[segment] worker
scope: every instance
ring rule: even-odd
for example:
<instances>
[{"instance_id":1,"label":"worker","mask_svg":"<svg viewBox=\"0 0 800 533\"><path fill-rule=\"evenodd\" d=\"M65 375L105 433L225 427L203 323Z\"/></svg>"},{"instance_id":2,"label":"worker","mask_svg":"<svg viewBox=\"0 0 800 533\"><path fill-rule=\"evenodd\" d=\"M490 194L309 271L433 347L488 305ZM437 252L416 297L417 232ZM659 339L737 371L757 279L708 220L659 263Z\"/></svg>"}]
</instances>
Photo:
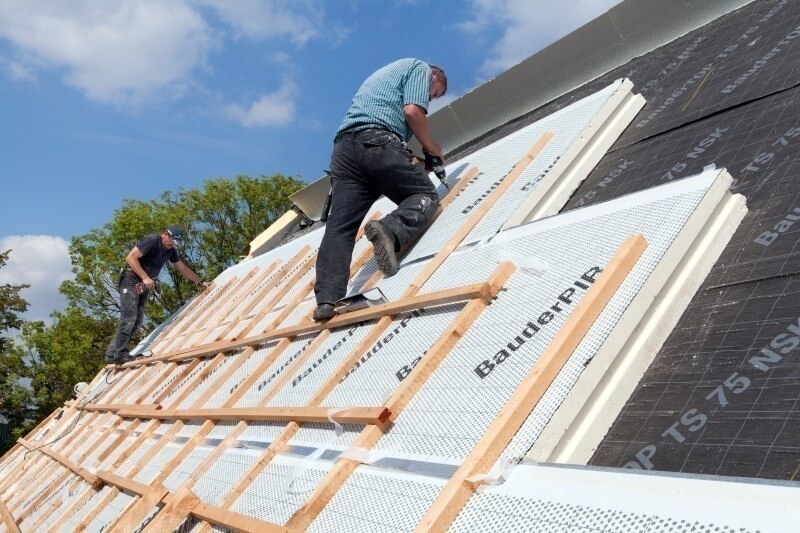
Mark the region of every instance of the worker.
<instances>
[{"instance_id":1,"label":"worker","mask_svg":"<svg viewBox=\"0 0 800 533\"><path fill-rule=\"evenodd\" d=\"M335 303L345 296L356 233L364 217L376 199L383 194L397 205L397 209L378 220L365 224L365 235L372 243L378 266L388 278L398 271L397 252L424 230L439 204L438 194L425 169L415 160L406 143L413 134L421 144L425 153L443 159L442 149L432 138L428 128L427 113L430 100L443 96L447 89L447 78L442 68L411 58L395 61L377 70L366 79L357 92L335 136L330 168L332 195L331 207L316 264L315 294L317 306L312 317L318 322L335 316Z\"/></svg>"},{"instance_id":2,"label":"worker","mask_svg":"<svg viewBox=\"0 0 800 533\"><path fill-rule=\"evenodd\" d=\"M136 358L129 354L128 347L129 340L141 326L145 310L148 294L155 289L156 281L162 268L167 261L172 262L183 276L197 284L208 288L209 284L201 279L195 272L182 261L178 250L184 243L187 234L181 226L170 225L160 235L154 234L143 237L127 254L126 265L121 273L119 281L120 305L121 316L116 335L107 348L105 358L106 363L120 364Z\"/></svg>"}]
</instances>

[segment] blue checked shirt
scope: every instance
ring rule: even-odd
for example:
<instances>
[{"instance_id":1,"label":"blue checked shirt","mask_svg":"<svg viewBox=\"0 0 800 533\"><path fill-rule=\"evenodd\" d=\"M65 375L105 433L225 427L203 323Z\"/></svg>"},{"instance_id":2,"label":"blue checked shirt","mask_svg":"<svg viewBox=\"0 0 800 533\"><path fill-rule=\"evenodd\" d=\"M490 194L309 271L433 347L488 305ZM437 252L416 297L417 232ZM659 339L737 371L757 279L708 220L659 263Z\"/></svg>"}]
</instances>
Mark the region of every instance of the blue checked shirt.
<instances>
[{"instance_id":1,"label":"blue checked shirt","mask_svg":"<svg viewBox=\"0 0 800 533\"><path fill-rule=\"evenodd\" d=\"M387 129L395 133L407 142L411 135L402 107L408 104L416 104L427 111L432 71L428 64L418 59L407 58L398 60L377 70L365 80L354 97L350 107L337 132L375 127Z\"/></svg>"}]
</instances>

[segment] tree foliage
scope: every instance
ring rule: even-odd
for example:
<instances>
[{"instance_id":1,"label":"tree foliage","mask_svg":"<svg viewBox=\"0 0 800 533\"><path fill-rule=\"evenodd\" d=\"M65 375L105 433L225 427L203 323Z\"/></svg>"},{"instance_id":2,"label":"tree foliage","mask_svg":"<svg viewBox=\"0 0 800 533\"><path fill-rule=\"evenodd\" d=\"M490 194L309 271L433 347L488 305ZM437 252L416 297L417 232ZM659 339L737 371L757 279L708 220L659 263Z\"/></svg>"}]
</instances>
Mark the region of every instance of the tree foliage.
<instances>
[{"instance_id":1,"label":"tree foliage","mask_svg":"<svg viewBox=\"0 0 800 533\"><path fill-rule=\"evenodd\" d=\"M162 232L169 224L179 224L188 229L189 237L180 252L184 261L204 279L212 279L246 255L248 243L281 216L291 205L288 196L304 185L294 178L275 175L270 177L237 176L233 181L221 178L205 180L202 189L180 189L176 192L167 191L152 201L126 200L110 222L85 234L71 239L70 252L75 278L63 283L61 289L71 307L78 307L99 318L117 317L119 312L117 287L119 269L124 266L124 258L137 241L145 235ZM148 327L160 322L197 290L173 268L165 268L161 274L162 288L161 300L148 306Z\"/></svg>"},{"instance_id":2,"label":"tree foliage","mask_svg":"<svg viewBox=\"0 0 800 533\"><path fill-rule=\"evenodd\" d=\"M233 181L220 178L206 180L201 188L167 191L151 201L125 200L109 222L72 239L69 249L74 279L63 282L59 290L67 297L67 309L51 314L52 323L33 322L22 324L19 316L28 306L18 293L25 286L0 286L0 413L9 418L16 436L24 435L30 428L71 397L75 383L91 380L102 366L105 349L116 330L119 317L117 283L128 252L142 236L162 232L169 224L179 224L188 229L188 238L180 252L184 262L205 279L211 279L240 260L247 252L248 243L281 216L291 205L288 196L304 185L299 180L281 175L268 177L237 176ZM148 303L146 330L161 322L185 300L194 295L198 289L173 268L165 268L160 275L162 294L160 300ZM2 335L6 330L22 326L20 343L7 342ZM0 255L0 267L4 266L8 252Z\"/></svg>"},{"instance_id":3,"label":"tree foliage","mask_svg":"<svg viewBox=\"0 0 800 533\"><path fill-rule=\"evenodd\" d=\"M26 370L23 360L23 355L10 336L11 332L21 327L23 323L21 316L27 309L28 303L19 293L29 285L17 284L1 284L0 289L0 414L4 416L12 427L20 425L25 419L25 410L18 407L27 405L28 397L27 392L23 386ZM7 263L11 250L0 253L0 268L4 267ZM0 448L4 448L3 443L0 443Z\"/></svg>"}]
</instances>

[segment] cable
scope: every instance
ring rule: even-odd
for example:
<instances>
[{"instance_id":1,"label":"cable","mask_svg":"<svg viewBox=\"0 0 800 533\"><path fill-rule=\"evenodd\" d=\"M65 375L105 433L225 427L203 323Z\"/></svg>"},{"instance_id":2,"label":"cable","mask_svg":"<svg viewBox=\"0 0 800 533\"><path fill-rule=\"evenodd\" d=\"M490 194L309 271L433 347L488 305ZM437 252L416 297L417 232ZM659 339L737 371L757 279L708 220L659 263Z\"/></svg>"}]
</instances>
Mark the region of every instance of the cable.
<instances>
[{"instance_id":1,"label":"cable","mask_svg":"<svg viewBox=\"0 0 800 533\"><path fill-rule=\"evenodd\" d=\"M37 451L42 448L50 445L62 439L74 430L81 418L84 412L84 409L80 409L71 427L60 436L49 442L44 443L37 447L27 451L26 452L23 457L24 462L27 458L28 454ZM82 407L90 403L108 389L104 388L92 397L88 398L76 407ZM107 369L104 378L108 386L116 382L120 378L117 378L109 383L108 376L111 372ZM76 384L76 387L80 384Z\"/></svg>"}]
</instances>

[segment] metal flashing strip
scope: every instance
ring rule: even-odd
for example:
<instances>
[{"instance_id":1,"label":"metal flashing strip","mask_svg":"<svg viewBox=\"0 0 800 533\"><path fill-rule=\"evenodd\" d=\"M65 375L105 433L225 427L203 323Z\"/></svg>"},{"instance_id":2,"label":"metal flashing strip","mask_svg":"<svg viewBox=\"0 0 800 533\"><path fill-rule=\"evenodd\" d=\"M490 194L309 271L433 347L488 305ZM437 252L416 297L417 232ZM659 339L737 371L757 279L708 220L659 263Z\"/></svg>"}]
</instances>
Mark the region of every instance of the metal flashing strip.
<instances>
[{"instance_id":1,"label":"metal flashing strip","mask_svg":"<svg viewBox=\"0 0 800 533\"><path fill-rule=\"evenodd\" d=\"M574 532L591 530L614 531L722 531L793 532L800 518L800 485L788 483L774 483L738 478L647 473L623 470L522 464L514 468L503 485L485 488L474 494L454 523L451 531L524 531L537 530Z\"/></svg>"}]
</instances>

